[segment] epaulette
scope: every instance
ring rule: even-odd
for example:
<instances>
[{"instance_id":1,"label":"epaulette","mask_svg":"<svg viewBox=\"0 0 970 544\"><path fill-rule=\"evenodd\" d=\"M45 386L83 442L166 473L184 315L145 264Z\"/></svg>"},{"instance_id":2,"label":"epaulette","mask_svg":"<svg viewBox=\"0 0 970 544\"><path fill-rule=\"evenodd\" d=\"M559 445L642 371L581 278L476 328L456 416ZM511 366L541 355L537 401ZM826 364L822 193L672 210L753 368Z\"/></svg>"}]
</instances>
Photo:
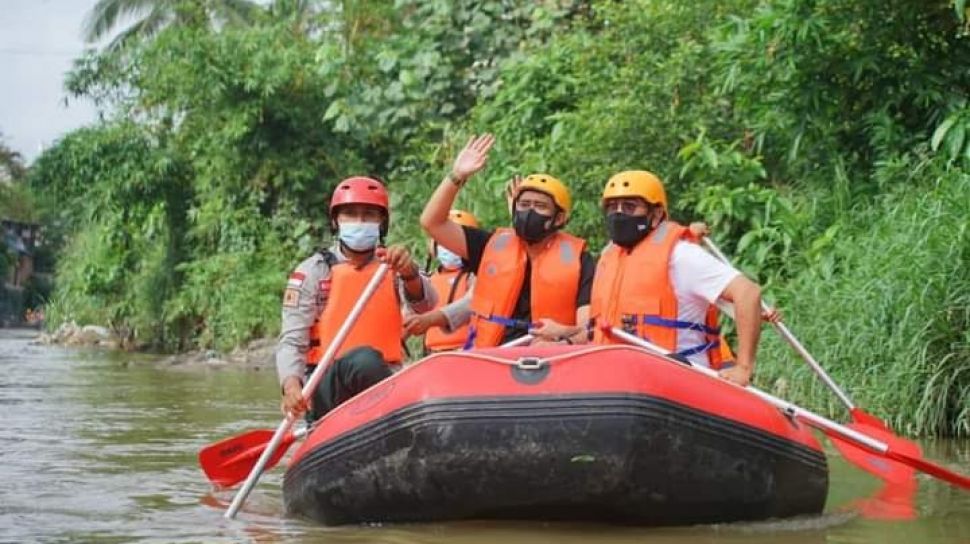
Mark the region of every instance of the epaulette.
<instances>
[{"instance_id":1,"label":"epaulette","mask_svg":"<svg viewBox=\"0 0 970 544\"><path fill-rule=\"evenodd\" d=\"M333 252L326 248L318 248L315 252L321 255L328 267L332 267L338 263L338 258Z\"/></svg>"}]
</instances>

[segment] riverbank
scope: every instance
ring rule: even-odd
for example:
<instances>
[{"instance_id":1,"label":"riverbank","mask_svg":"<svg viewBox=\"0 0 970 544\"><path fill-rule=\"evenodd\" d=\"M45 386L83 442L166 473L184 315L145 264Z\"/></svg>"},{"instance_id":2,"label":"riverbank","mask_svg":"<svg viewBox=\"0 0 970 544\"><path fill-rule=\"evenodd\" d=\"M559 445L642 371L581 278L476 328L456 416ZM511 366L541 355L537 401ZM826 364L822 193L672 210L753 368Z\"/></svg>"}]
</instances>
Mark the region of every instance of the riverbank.
<instances>
[{"instance_id":1,"label":"riverbank","mask_svg":"<svg viewBox=\"0 0 970 544\"><path fill-rule=\"evenodd\" d=\"M264 338L254 340L227 353L209 349L197 350L176 354L158 354L157 364L174 367L207 367L214 368L225 367L244 368L258 371L275 368L274 356L276 344L276 338ZM73 321L61 325L55 331L47 332L24 328L19 330L23 334L36 333L33 344L112 351L133 352L139 351L128 338L106 327L95 325L79 325Z\"/></svg>"}]
</instances>

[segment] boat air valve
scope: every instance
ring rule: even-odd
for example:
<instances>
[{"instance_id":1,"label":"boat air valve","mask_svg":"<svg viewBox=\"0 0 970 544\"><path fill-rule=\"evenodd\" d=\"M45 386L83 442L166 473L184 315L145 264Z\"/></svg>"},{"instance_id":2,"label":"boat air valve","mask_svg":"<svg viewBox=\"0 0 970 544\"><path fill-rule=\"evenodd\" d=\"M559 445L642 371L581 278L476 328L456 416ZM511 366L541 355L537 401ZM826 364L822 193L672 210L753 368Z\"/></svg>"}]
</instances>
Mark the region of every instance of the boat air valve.
<instances>
[{"instance_id":1,"label":"boat air valve","mask_svg":"<svg viewBox=\"0 0 970 544\"><path fill-rule=\"evenodd\" d=\"M534 385L543 381L550 374L551 366L548 361L538 357L523 357L516 360L511 369L512 378L523 384L530 385Z\"/></svg>"}]
</instances>

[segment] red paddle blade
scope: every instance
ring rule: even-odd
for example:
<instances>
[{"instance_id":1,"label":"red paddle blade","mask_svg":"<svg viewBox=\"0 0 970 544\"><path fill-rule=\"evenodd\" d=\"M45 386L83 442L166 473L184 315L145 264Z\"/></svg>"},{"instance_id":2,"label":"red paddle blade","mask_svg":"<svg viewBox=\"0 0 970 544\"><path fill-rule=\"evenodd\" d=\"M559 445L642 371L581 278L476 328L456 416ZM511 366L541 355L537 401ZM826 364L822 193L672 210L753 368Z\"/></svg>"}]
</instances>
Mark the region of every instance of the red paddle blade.
<instances>
[{"instance_id":1,"label":"red paddle blade","mask_svg":"<svg viewBox=\"0 0 970 544\"><path fill-rule=\"evenodd\" d=\"M907 483L900 484L886 483L872 496L856 500L850 507L867 519L903 521L917 519L917 513L915 503L918 486L918 482L914 479Z\"/></svg>"},{"instance_id":2,"label":"red paddle blade","mask_svg":"<svg viewBox=\"0 0 970 544\"><path fill-rule=\"evenodd\" d=\"M229 438L202 448L199 453L199 462L209 481L220 487L230 487L246 479L274 435L274 430L254 430L238 436ZM292 433L287 433L265 467L266 471L276 465L296 438Z\"/></svg>"},{"instance_id":3,"label":"red paddle blade","mask_svg":"<svg viewBox=\"0 0 970 544\"><path fill-rule=\"evenodd\" d=\"M856 423L861 424L891 432L891 430L885 422L879 418L857 407L855 407L850 410L851 419Z\"/></svg>"},{"instance_id":4,"label":"red paddle blade","mask_svg":"<svg viewBox=\"0 0 970 544\"><path fill-rule=\"evenodd\" d=\"M912 481L915 475L914 467L904 461L900 462L891 461L888 455L870 451L835 434L830 434L836 447L846 460L891 484L905 484ZM862 423L849 423L847 427L885 443L889 446L890 450L908 458L920 459L922 455L921 448L916 443L897 436L883 427L867 425Z\"/></svg>"}]
</instances>

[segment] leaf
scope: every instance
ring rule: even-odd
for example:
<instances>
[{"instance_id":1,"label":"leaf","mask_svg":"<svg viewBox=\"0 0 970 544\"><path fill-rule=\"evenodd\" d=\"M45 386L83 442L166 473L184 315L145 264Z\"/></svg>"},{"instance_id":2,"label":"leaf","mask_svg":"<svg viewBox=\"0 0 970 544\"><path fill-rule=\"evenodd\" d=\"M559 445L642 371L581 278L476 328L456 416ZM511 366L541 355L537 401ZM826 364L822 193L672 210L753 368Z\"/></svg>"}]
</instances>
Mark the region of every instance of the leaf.
<instances>
[{"instance_id":1,"label":"leaf","mask_svg":"<svg viewBox=\"0 0 970 544\"><path fill-rule=\"evenodd\" d=\"M328 121L335 118L341 113L342 107L340 100L331 102L324 114L323 119L324 121Z\"/></svg>"},{"instance_id":2,"label":"leaf","mask_svg":"<svg viewBox=\"0 0 970 544\"><path fill-rule=\"evenodd\" d=\"M702 155L704 158L707 165L714 169L718 168L719 161L717 153L712 147L708 146L704 146L702 149Z\"/></svg>"},{"instance_id":3,"label":"leaf","mask_svg":"<svg viewBox=\"0 0 970 544\"><path fill-rule=\"evenodd\" d=\"M948 157L953 161L959 157L964 145L966 129L966 125L961 123L956 125L949 132L946 139L946 144Z\"/></svg>"},{"instance_id":4,"label":"leaf","mask_svg":"<svg viewBox=\"0 0 970 544\"><path fill-rule=\"evenodd\" d=\"M334 126L334 130L337 132L348 132L350 125L350 120L347 115L341 114L337 119Z\"/></svg>"},{"instance_id":5,"label":"leaf","mask_svg":"<svg viewBox=\"0 0 970 544\"><path fill-rule=\"evenodd\" d=\"M955 116L950 116L941 123L934 132L934 133L931 139L931 147L933 151L937 150L950 128L955 124L957 117Z\"/></svg>"},{"instance_id":6,"label":"leaf","mask_svg":"<svg viewBox=\"0 0 970 544\"><path fill-rule=\"evenodd\" d=\"M378 63L378 67L382 72L387 73L393 70L397 63L397 54L391 50L383 50L377 55Z\"/></svg>"}]
</instances>

